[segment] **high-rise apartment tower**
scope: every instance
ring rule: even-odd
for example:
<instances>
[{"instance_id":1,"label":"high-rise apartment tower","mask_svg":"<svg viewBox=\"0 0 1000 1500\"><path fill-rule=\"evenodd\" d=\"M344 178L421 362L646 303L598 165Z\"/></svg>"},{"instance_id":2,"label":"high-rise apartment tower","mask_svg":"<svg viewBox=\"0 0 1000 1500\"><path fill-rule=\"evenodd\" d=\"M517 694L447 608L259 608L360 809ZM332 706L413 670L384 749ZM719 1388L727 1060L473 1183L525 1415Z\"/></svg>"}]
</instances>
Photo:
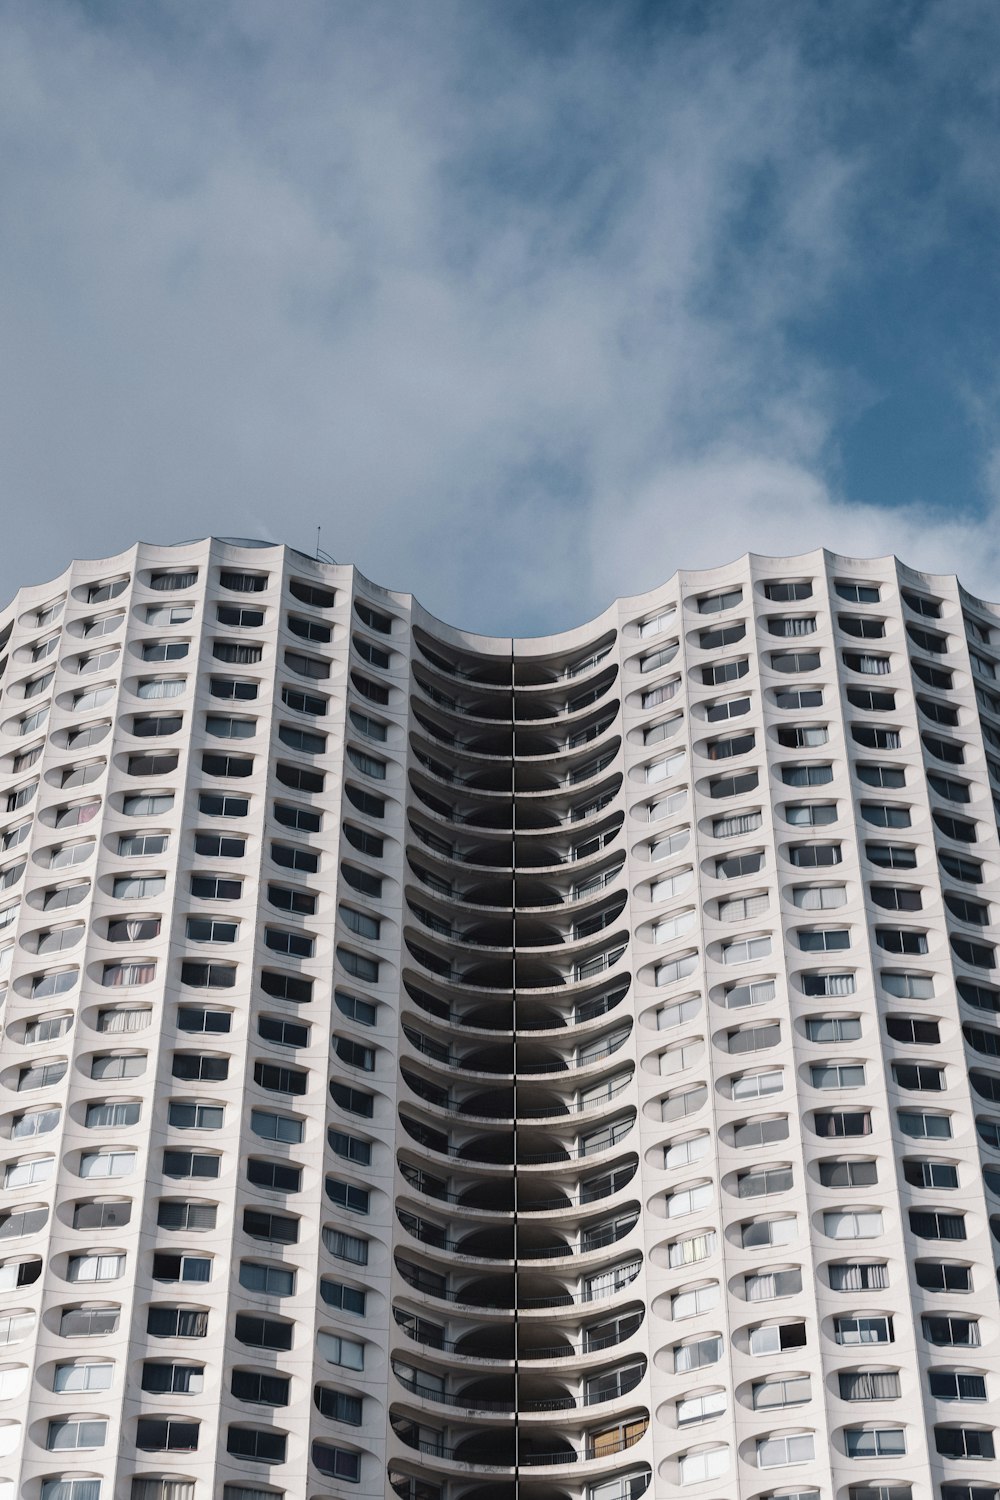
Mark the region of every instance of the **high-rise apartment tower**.
<instances>
[{"instance_id":1,"label":"high-rise apartment tower","mask_svg":"<svg viewBox=\"0 0 1000 1500\"><path fill-rule=\"evenodd\" d=\"M1000 1424L1000 974L1000 608L890 559L752 556L713 572L687 573L567 634L532 640L482 638L442 624L408 597L286 547L209 539L77 564L0 611L0 1500L633 1500L680 1495L696 1500L996 1500L995 1428Z\"/></svg>"}]
</instances>

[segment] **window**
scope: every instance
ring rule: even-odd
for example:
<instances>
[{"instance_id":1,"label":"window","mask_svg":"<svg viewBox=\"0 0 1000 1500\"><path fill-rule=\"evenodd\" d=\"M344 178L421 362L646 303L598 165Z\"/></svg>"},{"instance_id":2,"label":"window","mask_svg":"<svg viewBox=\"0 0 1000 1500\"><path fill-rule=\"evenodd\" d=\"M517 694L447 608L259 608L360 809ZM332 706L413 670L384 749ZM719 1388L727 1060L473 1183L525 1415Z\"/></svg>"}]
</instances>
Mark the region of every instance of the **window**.
<instances>
[{"instance_id":1,"label":"window","mask_svg":"<svg viewBox=\"0 0 1000 1500\"><path fill-rule=\"evenodd\" d=\"M787 1349L804 1347L807 1343L805 1323L762 1324L749 1330L749 1349L751 1354L756 1356L777 1353Z\"/></svg>"},{"instance_id":2,"label":"window","mask_svg":"<svg viewBox=\"0 0 1000 1500\"><path fill-rule=\"evenodd\" d=\"M911 822L909 809L903 806L868 803L862 802L861 807L861 815L865 821L874 826L889 828L908 828Z\"/></svg>"},{"instance_id":3,"label":"window","mask_svg":"<svg viewBox=\"0 0 1000 1500\"><path fill-rule=\"evenodd\" d=\"M924 1336L929 1343L941 1346L964 1347L979 1347L981 1342L978 1321L974 1318L938 1314L921 1316L921 1325Z\"/></svg>"},{"instance_id":4,"label":"window","mask_svg":"<svg viewBox=\"0 0 1000 1500\"><path fill-rule=\"evenodd\" d=\"M892 1067L893 1078L898 1087L907 1090L942 1091L945 1086L945 1070L939 1065L893 1062Z\"/></svg>"},{"instance_id":5,"label":"window","mask_svg":"<svg viewBox=\"0 0 1000 1500\"><path fill-rule=\"evenodd\" d=\"M199 1231L215 1229L217 1220L217 1207L213 1204L166 1199L160 1199L157 1208L157 1226L168 1230Z\"/></svg>"},{"instance_id":6,"label":"window","mask_svg":"<svg viewBox=\"0 0 1000 1500\"><path fill-rule=\"evenodd\" d=\"M268 574L257 574L233 570L221 569L220 574L220 583L223 588L234 591L248 593L262 592L268 587Z\"/></svg>"},{"instance_id":7,"label":"window","mask_svg":"<svg viewBox=\"0 0 1000 1500\"><path fill-rule=\"evenodd\" d=\"M951 1139L950 1116L924 1111L899 1111L896 1116L900 1130L906 1136L916 1139Z\"/></svg>"},{"instance_id":8,"label":"window","mask_svg":"<svg viewBox=\"0 0 1000 1500\"><path fill-rule=\"evenodd\" d=\"M710 780L708 788L710 797L717 799L733 797L754 790L758 785L758 774L756 770L751 770L735 775Z\"/></svg>"},{"instance_id":9,"label":"window","mask_svg":"<svg viewBox=\"0 0 1000 1500\"><path fill-rule=\"evenodd\" d=\"M100 1336L117 1332L121 1310L116 1307L95 1307L65 1308L60 1317L59 1332L62 1337L79 1336Z\"/></svg>"},{"instance_id":10,"label":"window","mask_svg":"<svg viewBox=\"0 0 1000 1500\"><path fill-rule=\"evenodd\" d=\"M801 651L797 652L774 652L770 654L770 665L773 670L782 673L816 672L820 666L820 653L816 651Z\"/></svg>"},{"instance_id":11,"label":"window","mask_svg":"<svg viewBox=\"0 0 1000 1500\"><path fill-rule=\"evenodd\" d=\"M168 1282L208 1282L212 1277L212 1262L210 1258L184 1253L158 1251L154 1253L152 1273L153 1279Z\"/></svg>"},{"instance_id":12,"label":"window","mask_svg":"<svg viewBox=\"0 0 1000 1500\"><path fill-rule=\"evenodd\" d=\"M833 1239L858 1239L877 1238L883 1234L883 1217L880 1210L862 1210L856 1211L838 1210L823 1213L823 1233Z\"/></svg>"},{"instance_id":13,"label":"window","mask_svg":"<svg viewBox=\"0 0 1000 1500\"><path fill-rule=\"evenodd\" d=\"M947 837L961 843L975 843L977 836L974 824L964 819L955 817L935 810L932 814L933 820L940 831Z\"/></svg>"},{"instance_id":14,"label":"window","mask_svg":"<svg viewBox=\"0 0 1000 1500\"><path fill-rule=\"evenodd\" d=\"M152 1393L163 1394L175 1393L182 1394L198 1394L202 1392L204 1384L204 1368L200 1365L147 1361L142 1365L141 1389Z\"/></svg>"},{"instance_id":15,"label":"window","mask_svg":"<svg viewBox=\"0 0 1000 1500\"><path fill-rule=\"evenodd\" d=\"M911 1159L903 1161L904 1180L912 1186L919 1188L930 1188L946 1190L958 1189L959 1181L957 1168L951 1163L931 1159L927 1160Z\"/></svg>"},{"instance_id":16,"label":"window","mask_svg":"<svg viewBox=\"0 0 1000 1500\"><path fill-rule=\"evenodd\" d=\"M106 1439L107 1421L99 1419L51 1419L48 1424L45 1447L50 1451L69 1450L102 1447Z\"/></svg>"},{"instance_id":17,"label":"window","mask_svg":"<svg viewBox=\"0 0 1000 1500\"><path fill-rule=\"evenodd\" d=\"M733 1129L733 1144L739 1149L755 1148L788 1139L789 1135L789 1122L786 1116L751 1119L735 1125Z\"/></svg>"},{"instance_id":18,"label":"window","mask_svg":"<svg viewBox=\"0 0 1000 1500\"><path fill-rule=\"evenodd\" d=\"M812 930L798 929L797 936L799 947L806 953L839 951L850 947L850 931L846 929L820 929Z\"/></svg>"},{"instance_id":19,"label":"window","mask_svg":"<svg viewBox=\"0 0 1000 1500\"><path fill-rule=\"evenodd\" d=\"M197 1450L199 1425L198 1421L187 1421L174 1418L143 1417L137 1418L135 1445L141 1451L172 1451L191 1452Z\"/></svg>"},{"instance_id":20,"label":"window","mask_svg":"<svg viewBox=\"0 0 1000 1500\"><path fill-rule=\"evenodd\" d=\"M329 700L322 696L316 695L284 685L282 689L281 700L284 705L293 711L318 717L327 715L329 707Z\"/></svg>"},{"instance_id":21,"label":"window","mask_svg":"<svg viewBox=\"0 0 1000 1500\"><path fill-rule=\"evenodd\" d=\"M909 1218L910 1230L919 1238L933 1240L965 1240L967 1236L963 1214L957 1214L934 1211L909 1209Z\"/></svg>"},{"instance_id":22,"label":"window","mask_svg":"<svg viewBox=\"0 0 1000 1500\"><path fill-rule=\"evenodd\" d=\"M213 1179L218 1177L220 1158L197 1151L164 1151L163 1156L163 1177L168 1178L202 1178Z\"/></svg>"},{"instance_id":23,"label":"window","mask_svg":"<svg viewBox=\"0 0 1000 1500\"><path fill-rule=\"evenodd\" d=\"M737 1075L731 1081L730 1090L733 1100L748 1100L765 1097L782 1092L783 1086L783 1074L781 1068Z\"/></svg>"},{"instance_id":24,"label":"window","mask_svg":"<svg viewBox=\"0 0 1000 1500\"><path fill-rule=\"evenodd\" d=\"M299 766L283 762L279 762L276 768L276 774L279 782L290 789L312 794L323 792L325 782L324 774Z\"/></svg>"},{"instance_id":25,"label":"window","mask_svg":"<svg viewBox=\"0 0 1000 1500\"><path fill-rule=\"evenodd\" d=\"M114 1128L138 1123L141 1113L141 1105L139 1101L116 1101L112 1102L95 1102L86 1104L85 1123L86 1128Z\"/></svg>"},{"instance_id":26,"label":"window","mask_svg":"<svg viewBox=\"0 0 1000 1500\"><path fill-rule=\"evenodd\" d=\"M758 1167L736 1175L737 1195L742 1199L769 1196L790 1190L793 1184L792 1168L786 1166Z\"/></svg>"},{"instance_id":27,"label":"window","mask_svg":"<svg viewBox=\"0 0 1000 1500\"><path fill-rule=\"evenodd\" d=\"M876 1428L845 1428L843 1433L847 1457L858 1458L889 1457L905 1454L906 1450L904 1430L900 1428Z\"/></svg>"},{"instance_id":28,"label":"window","mask_svg":"<svg viewBox=\"0 0 1000 1500\"><path fill-rule=\"evenodd\" d=\"M863 1064L837 1064L825 1063L809 1065L810 1081L813 1087L819 1089L844 1089L865 1086L865 1069Z\"/></svg>"},{"instance_id":29,"label":"window","mask_svg":"<svg viewBox=\"0 0 1000 1500\"><path fill-rule=\"evenodd\" d=\"M700 672L703 685L718 686L740 679L749 672L749 662L747 658L740 659L703 667ZM657 653L652 656L644 658L640 664L642 671L651 670L653 666L663 664L655 658L665 654ZM678 650L675 644L666 656L666 660L672 660Z\"/></svg>"},{"instance_id":30,"label":"window","mask_svg":"<svg viewBox=\"0 0 1000 1500\"><path fill-rule=\"evenodd\" d=\"M162 1305L155 1305L148 1308L147 1321L147 1331L150 1335L162 1337L206 1337L208 1329L208 1312L203 1310Z\"/></svg>"},{"instance_id":31,"label":"window","mask_svg":"<svg viewBox=\"0 0 1000 1500\"><path fill-rule=\"evenodd\" d=\"M784 816L787 823L794 827L819 827L829 825L837 820L837 803L810 803L792 804L785 804Z\"/></svg>"},{"instance_id":32,"label":"window","mask_svg":"<svg viewBox=\"0 0 1000 1500\"><path fill-rule=\"evenodd\" d=\"M881 654L844 651L842 654L845 665L851 670L865 675L887 675L891 670L891 662L889 657Z\"/></svg>"},{"instance_id":33,"label":"window","mask_svg":"<svg viewBox=\"0 0 1000 1500\"><path fill-rule=\"evenodd\" d=\"M893 690L881 690L853 687L849 687L846 692L847 700L853 707L866 712L892 712L895 708L895 695ZM874 658L863 658L867 661L878 660ZM898 737L896 745L890 748L898 748Z\"/></svg>"},{"instance_id":34,"label":"window","mask_svg":"<svg viewBox=\"0 0 1000 1500\"><path fill-rule=\"evenodd\" d=\"M755 961L769 955L771 951L771 940L769 936L755 937L735 940L725 945L721 951L724 964L737 964Z\"/></svg>"},{"instance_id":35,"label":"window","mask_svg":"<svg viewBox=\"0 0 1000 1500\"><path fill-rule=\"evenodd\" d=\"M224 1123L224 1106L175 1100L171 1100L168 1105L168 1123L176 1128L221 1129Z\"/></svg>"},{"instance_id":36,"label":"window","mask_svg":"<svg viewBox=\"0 0 1000 1500\"><path fill-rule=\"evenodd\" d=\"M53 1390L60 1393L65 1392L107 1390L111 1388L114 1374L114 1364L107 1361L81 1361L57 1364L53 1373Z\"/></svg>"},{"instance_id":37,"label":"window","mask_svg":"<svg viewBox=\"0 0 1000 1500\"><path fill-rule=\"evenodd\" d=\"M263 1139L295 1144L302 1141L304 1132L303 1122L295 1118L253 1108L251 1112L251 1128L255 1135Z\"/></svg>"},{"instance_id":38,"label":"window","mask_svg":"<svg viewBox=\"0 0 1000 1500\"><path fill-rule=\"evenodd\" d=\"M818 1165L821 1186L835 1188L851 1188L872 1186L877 1183L877 1167L875 1161L859 1159L821 1161Z\"/></svg>"},{"instance_id":39,"label":"window","mask_svg":"<svg viewBox=\"0 0 1000 1500\"><path fill-rule=\"evenodd\" d=\"M790 846L788 853L789 863L799 868L820 868L839 864L842 860L841 847L837 844L797 844Z\"/></svg>"},{"instance_id":40,"label":"window","mask_svg":"<svg viewBox=\"0 0 1000 1500\"><path fill-rule=\"evenodd\" d=\"M16 1090L20 1092L36 1090L54 1085L64 1077L68 1065L65 1059L58 1059L51 1062L29 1065L18 1070Z\"/></svg>"},{"instance_id":41,"label":"window","mask_svg":"<svg viewBox=\"0 0 1000 1500\"><path fill-rule=\"evenodd\" d=\"M60 1110L57 1108L26 1111L12 1117L10 1133L12 1139L21 1139L44 1135L58 1129L60 1118Z\"/></svg>"},{"instance_id":42,"label":"window","mask_svg":"<svg viewBox=\"0 0 1000 1500\"><path fill-rule=\"evenodd\" d=\"M274 952L302 958L308 958L314 956L315 940L306 934L275 928L265 927L265 945Z\"/></svg>"},{"instance_id":43,"label":"window","mask_svg":"<svg viewBox=\"0 0 1000 1500\"><path fill-rule=\"evenodd\" d=\"M865 584L847 581L837 581L834 586L838 596L848 602L860 604L878 603L880 599L880 587L876 584Z\"/></svg>"},{"instance_id":44,"label":"window","mask_svg":"<svg viewBox=\"0 0 1000 1500\"><path fill-rule=\"evenodd\" d=\"M100 1282L118 1279L124 1272L126 1259L124 1254L117 1253L101 1254L92 1252L68 1257L66 1279L72 1283Z\"/></svg>"},{"instance_id":45,"label":"window","mask_svg":"<svg viewBox=\"0 0 1000 1500\"><path fill-rule=\"evenodd\" d=\"M849 1291L883 1289L889 1285L889 1273L887 1264L879 1262L831 1262L828 1267L829 1284L832 1290L840 1292ZM837 1322L843 1332L845 1327L857 1320L840 1318ZM887 1337L875 1341L886 1342L891 1341L891 1325L886 1331ZM838 1335L837 1342L846 1343L852 1341Z\"/></svg>"},{"instance_id":46,"label":"window","mask_svg":"<svg viewBox=\"0 0 1000 1500\"><path fill-rule=\"evenodd\" d=\"M196 831L195 836L195 853L205 857L239 858L244 855L246 848L246 838L241 835L229 835Z\"/></svg>"},{"instance_id":47,"label":"window","mask_svg":"<svg viewBox=\"0 0 1000 1500\"><path fill-rule=\"evenodd\" d=\"M275 1017L261 1016L258 1019L258 1033L261 1038L279 1045L292 1047L307 1046L309 1039L309 1026Z\"/></svg>"},{"instance_id":48,"label":"window","mask_svg":"<svg viewBox=\"0 0 1000 1500\"><path fill-rule=\"evenodd\" d=\"M114 1178L129 1175L135 1170L136 1152L131 1150L122 1151L89 1151L81 1154L78 1172L79 1177L87 1179L104 1178Z\"/></svg>"},{"instance_id":49,"label":"window","mask_svg":"<svg viewBox=\"0 0 1000 1500\"><path fill-rule=\"evenodd\" d=\"M294 1270L278 1265L243 1260L240 1262L239 1279L241 1286L251 1291L279 1297L293 1295L295 1290L296 1274Z\"/></svg>"},{"instance_id":50,"label":"window","mask_svg":"<svg viewBox=\"0 0 1000 1500\"><path fill-rule=\"evenodd\" d=\"M845 1138L867 1136L872 1132L871 1117L869 1111L816 1111L813 1117L815 1134L823 1138Z\"/></svg>"},{"instance_id":51,"label":"window","mask_svg":"<svg viewBox=\"0 0 1000 1500\"><path fill-rule=\"evenodd\" d=\"M335 601L335 594L333 590L292 578L289 582L289 590L296 599L305 604L313 607L326 609L334 607Z\"/></svg>"},{"instance_id":52,"label":"window","mask_svg":"<svg viewBox=\"0 0 1000 1500\"><path fill-rule=\"evenodd\" d=\"M304 1095L308 1088L308 1072L289 1068L257 1060L254 1065L253 1074L254 1082L259 1086L270 1091L293 1095Z\"/></svg>"},{"instance_id":53,"label":"window","mask_svg":"<svg viewBox=\"0 0 1000 1500\"><path fill-rule=\"evenodd\" d=\"M295 1218L258 1209L245 1208L243 1216L243 1230L249 1237L275 1244L294 1244L298 1242L299 1221Z\"/></svg>"},{"instance_id":54,"label":"window","mask_svg":"<svg viewBox=\"0 0 1000 1500\"><path fill-rule=\"evenodd\" d=\"M204 774L217 777L240 778L249 777L253 771L253 757L230 755L213 752L204 752L201 763Z\"/></svg>"},{"instance_id":55,"label":"window","mask_svg":"<svg viewBox=\"0 0 1000 1500\"><path fill-rule=\"evenodd\" d=\"M325 1179L325 1188L327 1196L334 1205L361 1214L369 1213L370 1194L367 1190L329 1176Z\"/></svg>"},{"instance_id":56,"label":"window","mask_svg":"<svg viewBox=\"0 0 1000 1500\"><path fill-rule=\"evenodd\" d=\"M815 1441L811 1433L770 1436L756 1441L757 1466L762 1469L781 1467L812 1460L815 1456ZM789 1389L794 1391L796 1384L793 1380L784 1383ZM804 1376L799 1383L808 1387L808 1381ZM809 1396L798 1396L798 1401L805 1400ZM796 1404L792 1401L784 1401L783 1405Z\"/></svg>"},{"instance_id":57,"label":"window","mask_svg":"<svg viewBox=\"0 0 1000 1500\"><path fill-rule=\"evenodd\" d=\"M229 1059L225 1056L184 1052L175 1052L172 1059L171 1072L173 1077L187 1081L224 1081L228 1076Z\"/></svg>"},{"instance_id":58,"label":"window","mask_svg":"<svg viewBox=\"0 0 1000 1500\"><path fill-rule=\"evenodd\" d=\"M261 645L222 640L216 640L213 644L213 655L215 659L231 664L254 664L261 661L263 652Z\"/></svg>"},{"instance_id":59,"label":"window","mask_svg":"<svg viewBox=\"0 0 1000 1500\"><path fill-rule=\"evenodd\" d=\"M928 1374L930 1392L936 1399L968 1401L985 1401L987 1397L986 1381L984 1376L977 1374L953 1371L931 1370Z\"/></svg>"},{"instance_id":60,"label":"window","mask_svg":"<svg viewBox=\"0 0 1000 1500\"><path fill-rule=\"evenodd\" d=\"M238 922L225 920L220 918L200 917L188 917L186 921L186 936L190 942L197 942L231 943L236 941L239 929Z\"/></svg>"},{"instance_id":61,"label":"window","mask_svg":"<svg viewBox=\"0 0 1000 1500\"><path fill-rule=\"evenodd\" d=\"M296 1166L279 1162L267 1161L251 1157L247 1160L246 1169L247 1181L253 1186L271 1191L282 1192L296 1192L300 1190L302 1169Z\"/></svg>"},{"instance_id":62,"label":"window","mask_svg":"<svg viewBox=\"0 0 1000 1500\"><path fill-rule=\"evenodd\" d=\"M806 1036L812 1042L826 1044L858 1040L862 1033L860 1018L854 1017L831 1017L809 1017L806 1021Z\"/></svg>"},{"instance_id":63,"label":"window","mask_svg":"<svg viewBox=\"0 0 1000 1500\"><path fill-rule=\"evenodd\" d=\"M113 895L119 899L141 899L148 898L161 894L165 888L165 876L124 876L114 879L112 890Z\"/></svg>"},{"instance_id":64,"label":"window","mask_svg":"<svg viewBox=\"0 0 1000 1500\"><path fill-rule=\"evenodd\" d=\"M833 779L833 768L831 764L811 764L798 766L790 765L782 766L780 772L783 783L795 787L811 787L829 784Z\"/></svg>"},{"instance_id":65,"label":"window","mask_svg":"<svg viewBox=\"0 0 1000 1500\"><path fill-rule=\"evenodd\" d=\"M288 669L301 676L314 680L324 680L330 677L330 666L329 662L292 650L286 650L284 654L284 661ZM384 663L388 666L388 657Z\"/></svg>"},{"instance_id":66,"label":"window","mask_svg":"<svg viewBox=\"0 0 1000 1500\"><path fill-rule=\"evenodd\" d=\"M330 1086L330 1093L334 1103L346 1111L365 1118L373 1118L374 1102L373 1096L361 1090L331 1081Z\"/></svg>"},{"instance_id":67,"label":"window","mask_svg":"<svg viewBox=\"0 0 1000 1500\"><path fill-rule=\"evenodd\" d=\"M736 607L742 600L742 588L736 588L729 591L700 597L696 602L696 606L699 613L706 614L716 613Z\"/></svg>"},{"instance_id":68,"label":"window","mask_svg":"<svg viewBox=\"0 0 1000 1500\"><path fill-rule=\"evenodd\" d=\"M685 1373L714 1364L721 1358L723 1347L721 1335L710 1335L709 1337L677 1345L674 1349L674 1373Z\"/></svg>"},{"instance_id":69,"label":"window","mask_svg":"<svg viewBox=\"0 0 1000 1500\"><path fill-rule=\"evenodd\" d=\"M992 1459L996 1456L992 1430L941 1426L934 1427L935 1446L938 1453L945 1457L959 1459Z\"/></svg>"},{"instance_id":70,"label":"window","mask_svg":"<svg viewBox=\"0 0 1000 1500\"><path fill-rule=\"evenodd\" d=\"M364 1025L375 1025L377 1016L377 1006L369 1002L338 991L335 995L335 1003L341 1014Z\"/></svg>"}]
</instances>

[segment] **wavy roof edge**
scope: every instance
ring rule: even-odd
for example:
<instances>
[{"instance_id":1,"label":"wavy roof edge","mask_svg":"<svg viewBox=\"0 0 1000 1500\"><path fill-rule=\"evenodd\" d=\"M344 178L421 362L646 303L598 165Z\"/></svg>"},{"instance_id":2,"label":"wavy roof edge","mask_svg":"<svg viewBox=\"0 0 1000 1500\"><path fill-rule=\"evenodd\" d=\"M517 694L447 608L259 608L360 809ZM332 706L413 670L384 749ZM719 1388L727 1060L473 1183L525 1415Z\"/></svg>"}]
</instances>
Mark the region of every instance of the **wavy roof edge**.
<instances>
[{"instance_id":1,"label":"wavy roof edge","mask_svg":"<svg viewBox=\"0 0 1000 1500\"><path fill-rule=\"evenodd\" d=\"M61 587L69 587L69 575L75 570L132 570L141 551L144 565L175 562L177 551L191 549L192 559L230 563L251 552L259 568L269 552L293 558L315 575L346 586L349 577L360 593L391 601L409 612L411 623L433 632L442 641L491 654L501 651L571 648L621 624L622 615L632 616L654 609L678 595L725 587L771 571L786 577L818 571L835 574L842 569L855 577L885 578L888 573L904 583L935 590L956 590L961 601L1000 618L1000 602L988 601L966 589L955 573L933 573L911 567L893 554L880 557L857 557L820 547L804 553L786 555L746 552L727 562L710 568L678 569L664 581L643 592L615 597L603 610L579 624L544 635L524 636L483 634L448 622L425 607L412 591L391 589L368 578L356 565L317 558L285 542L212 536L172 543L137 542L121 552L103 557L73 559L58 575L41 583L23 586L0 609L0 623L14 608L36 605Z\"/></svg>"}]
</instances>

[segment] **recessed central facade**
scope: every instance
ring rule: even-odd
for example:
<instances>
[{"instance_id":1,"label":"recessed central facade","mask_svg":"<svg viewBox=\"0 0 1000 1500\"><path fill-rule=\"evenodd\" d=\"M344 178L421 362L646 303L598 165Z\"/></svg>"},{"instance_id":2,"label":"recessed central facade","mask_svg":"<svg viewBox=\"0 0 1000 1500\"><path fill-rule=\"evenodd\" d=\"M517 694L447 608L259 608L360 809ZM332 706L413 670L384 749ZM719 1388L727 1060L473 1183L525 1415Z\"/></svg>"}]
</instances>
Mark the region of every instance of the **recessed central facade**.
<instances>
[{"instance_id":1,"label":"recessed central facade","mask_svg":"<svg viewBox=\"0 0 1000 1500\"><path fill-rule=\"evenodd\" d=\"M1000 1420L1000 988L996 952L1000 870L1000 612L945 578L823 552L787 559L753 556L713 573L687 573L563 636L526 640L475 637L437 621L411 599L288 548L209 540L80 563L0 611L0 1454L0 1500L626 1500L683 1495L699 1500L997 1500L994 1430Z\"/></svg>"}]
</instances>

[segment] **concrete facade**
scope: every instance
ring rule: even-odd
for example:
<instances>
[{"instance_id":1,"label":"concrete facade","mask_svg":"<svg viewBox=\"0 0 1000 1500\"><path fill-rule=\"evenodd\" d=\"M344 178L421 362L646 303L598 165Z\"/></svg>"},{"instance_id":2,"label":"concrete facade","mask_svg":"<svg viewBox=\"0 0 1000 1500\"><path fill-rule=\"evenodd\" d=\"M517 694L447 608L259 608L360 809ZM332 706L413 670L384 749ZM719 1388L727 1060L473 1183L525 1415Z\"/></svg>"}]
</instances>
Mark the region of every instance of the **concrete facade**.
<instances>
[{"instance_id":1,"label":"concrete facade","mask_svg":"<svg viewBox=\"0 0 1000 1500\"><path fill-rule=\"evenodd\" d=\"M997 1500L994 1434L1000 1415L1000 1006L994 902L1000 899L1000 609L889 559L755 557L675 579L564 635L528 640L483 638L445 626L408 597L286 548L214 539L80 563L0 611L0 1475L0 1500L324 1500L349 1495L424 1500L628 1500L681 1493L695 1500Z\"/></svg>"}]
</instances>

